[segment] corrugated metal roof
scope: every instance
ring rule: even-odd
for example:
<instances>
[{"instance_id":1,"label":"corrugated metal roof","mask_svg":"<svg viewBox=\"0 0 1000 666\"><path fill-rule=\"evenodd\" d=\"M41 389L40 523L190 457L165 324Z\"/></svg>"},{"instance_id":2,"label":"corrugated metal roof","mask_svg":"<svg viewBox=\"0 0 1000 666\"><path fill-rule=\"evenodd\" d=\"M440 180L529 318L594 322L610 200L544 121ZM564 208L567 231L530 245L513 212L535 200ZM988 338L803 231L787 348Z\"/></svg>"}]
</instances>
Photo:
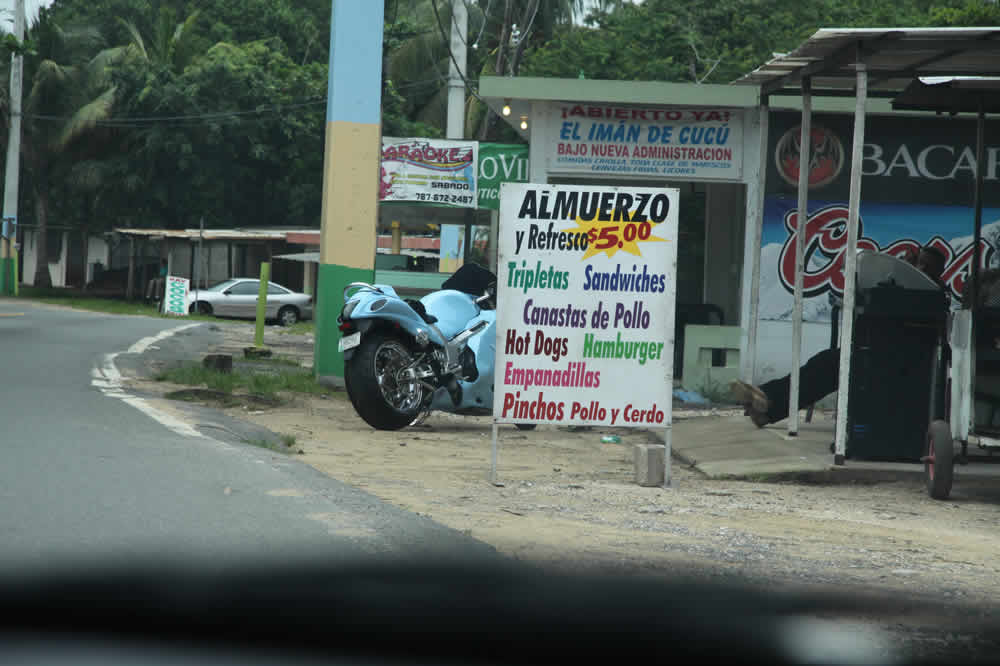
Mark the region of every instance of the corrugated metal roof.
<instances>
[{"instance_id":1,"label":"corrugated metal roof","mask_svg":"<svg viewBox=\"0 0 1000 666\"><path fill-rule=\"evenodd\" d=\"M821 29L790 53L779 55L733 83L740 85L759 86L763 94L771 94L800 87L803 76L811 77L813 95L844 93L853 96L858 62L865 62L869 77L869 96L890 97L904 89L917 77L970 75L987 76L1000 76L1000 27L978 27L974 28L903 28Z\"/></svg>"},{"instance_id":2,"label":"corrugated metal roof","mask_svg":"<svg viewBox=\"0 0 1000 666\"><path fill-rule=\"evenodd\" d=\"M298 234L316 231L311 230L243 229L205 229L202 235L199 229L172 230L164 229L115 228L115 232L125 235L143 237L170 238L196 240L201 236L206 240L285 240L289 234Z\"/></svg>"},{"instance_id":3,"label":"corrugated metal roof","mask_svg":"<svg viewBox=\"0 0 1000 666\"><path fill-rule=\"evenodd\" d=\"M274 255L273 259L282 259L310 263L319 263L320 259L320 252L304 252L302 253L297 253L278 255Z\"/></svg>"}]
</instances>

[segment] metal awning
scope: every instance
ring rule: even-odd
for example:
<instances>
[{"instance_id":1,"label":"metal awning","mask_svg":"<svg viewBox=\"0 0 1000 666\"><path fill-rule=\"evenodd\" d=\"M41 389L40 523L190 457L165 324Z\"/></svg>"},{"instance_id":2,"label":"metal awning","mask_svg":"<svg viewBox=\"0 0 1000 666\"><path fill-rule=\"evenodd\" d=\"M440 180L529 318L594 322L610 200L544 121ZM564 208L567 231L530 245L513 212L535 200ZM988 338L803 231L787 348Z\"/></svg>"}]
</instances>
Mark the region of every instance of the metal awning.
<instances>
[{"instance_id":1,"label":"metal awning","mask_svg":"<svg viewBox=\"0 0 1000 666\"><path fill-rule=\"evenodd\" d=\"M874 97L893 97L918 77L977 75L983 77L1000 76L1000 27L956 28L905 28L821 29L790 53L779 55L733 83L759 86L762 95L799 94L803 77L811 77L812 94L818 96L853 96L856 87L857 61L864 61L869 76L868 95Z\"/></svg>"},{"instance_id":2,"label":"metal awning","mask_svg":"<svg viewBox=\"0 0 1000 666\"><path fill-rule=\"evenodd\" d=\"M320 252L316 251L317 252L306 252L278 255L274 255L272 259L282 259L307 263L319 263L320 259Z\"/></svg>"},{"instance_id":3,"label":"metal awning","mask_svg":"<svg viewBox=\"0 0 1000 666\"><path fill-rule=\"evenodd\" d=\"M941 113L1000 113L1000 77L930 77L913 81L909 86L892 101L893 108L904 110L932 110Z\"/></svg>"},{"instance_id":4,"label":"metal awning","mask_svg":"<svg viewBox=\"0 0 1000 666\"><path fill-rule=\"evenodd\" d=\"M153 229L131 228L115 228L114 233L135 237L144 237L158 239L171 238L169 239L197 240L201 237L205 240L266 241L284 241L289 234L300 234L314 230L291 229L287 230L271 229L206 229L202 231L198 229Z\"/></svg>"}]
</instances>

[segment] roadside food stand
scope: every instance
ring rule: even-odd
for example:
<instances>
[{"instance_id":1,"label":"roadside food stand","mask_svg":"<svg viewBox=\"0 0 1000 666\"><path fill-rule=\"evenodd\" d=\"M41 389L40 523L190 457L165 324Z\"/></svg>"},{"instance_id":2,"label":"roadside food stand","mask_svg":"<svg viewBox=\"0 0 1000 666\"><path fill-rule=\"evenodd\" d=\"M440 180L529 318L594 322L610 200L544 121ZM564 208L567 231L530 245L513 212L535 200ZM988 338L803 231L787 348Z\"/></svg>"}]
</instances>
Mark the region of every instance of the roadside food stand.
<instances>
[{"instance_id":1,"label":"roadside food stand","mask_svg":"<svg viewBox=\"0 0 1000 666\"><path fill-rule=\"evenodd\" d=\"M983 91L997 85L989 79L1000 76L1000 27L971 28L873 29L821 29L792 52L777 57L736 82L759 87L762 124L766 122L770 97L777 95L801 95L802 109L799 164L810 164L811 134L811 101L813 96L854 97L856 105L852 140L849 209L846 222L847 248L843 264L844 295L840 326L840 362L834 463L843 466L848 443L852 352L854 347L858 253L858 227L865 134L866 103L869 96L895 99L894 108L939 110L954 115L969 111L977 113L975 213L970 225L974 238L974 256L967 276L972 303L976 303L980 272L987 258L981 248L985 113L992 110ZM952 365L951 404L952 424L944 429L936 420L929 425L924 459L931 495L945 497L951 486L952 436L965 448L969 442L983 447L1000 446L1000 439L975 433L972 410L976 344L972 344L977 307L952 315L951 339L953 351L958 348ZM795 258L795 296L789 434L797 434L804 277L806 234L797 234ZM760 281L759 253L752 271L750 333L752 351L755 347ZM798 211L808 210L808 169L799 169ZM750 221L760 239L762 205ZM944 415L937 406L932 406L932 419ZM766 146L766 123L761 135L762 146ZM940 89L941 78L945 78L948 89ZM766 150L760 150L761 160L766 159Z\"/></svg>"}]
</instances>

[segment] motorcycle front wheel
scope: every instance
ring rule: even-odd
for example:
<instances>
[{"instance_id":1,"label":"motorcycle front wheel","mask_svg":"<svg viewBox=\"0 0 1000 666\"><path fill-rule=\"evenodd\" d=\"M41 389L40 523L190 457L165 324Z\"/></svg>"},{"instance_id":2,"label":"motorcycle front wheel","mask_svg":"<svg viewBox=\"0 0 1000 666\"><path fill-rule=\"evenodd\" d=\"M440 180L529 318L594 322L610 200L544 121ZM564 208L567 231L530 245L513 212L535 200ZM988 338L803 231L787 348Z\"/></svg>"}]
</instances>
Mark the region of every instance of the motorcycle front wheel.
<instances>
[{"instance_id":1,"label":"motorcycle front wheel","mask_svg":"<svg viewBox=\"0 0 1000 666\"><path fill-rule=\"evenodd\" d=\"M377 332L366 336L350 360L345 362L345 381L347 392L356 411L366 423L379 430L398 430L412 423L420 412L424 394L424 388L418 383L399 379L399 372L412 363L414 359L412 352L404 340L391 334Z\"/></svg>"}]
</instances>

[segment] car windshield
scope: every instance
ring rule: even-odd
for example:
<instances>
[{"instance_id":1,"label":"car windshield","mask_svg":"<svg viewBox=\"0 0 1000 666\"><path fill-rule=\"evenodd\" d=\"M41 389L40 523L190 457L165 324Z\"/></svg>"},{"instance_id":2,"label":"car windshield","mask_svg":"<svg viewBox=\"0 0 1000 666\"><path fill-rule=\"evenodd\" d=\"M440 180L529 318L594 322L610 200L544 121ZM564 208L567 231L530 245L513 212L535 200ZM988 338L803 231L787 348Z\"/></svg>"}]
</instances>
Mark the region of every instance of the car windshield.
<instances>
[{"instance_id":1,"label":"car windshield","mask_svg":"<svg viewBox=\"0 0 1000 666\"><path fill-rule=\"evenodd\" d=\"M543 569L747 583L768 590L837 589L941 604L897 636L916 647L965 643L965 620L1000 617L1000 463L1000 400L1000 1L920 0L893 3L627 0L8 0L2 17L14 32L16 7L44 8L20 36L8 35L0 120L11 121L0 250L0 601L4 575L57 561L146 563L161 555L216 570L260 558L293 573L297 557L373 563L411 557L537 564ZM624 614L637 633L690 600L636 595L652 612ZM311 600L290 598L255 616L294 638L301 628L281 613ZM416 619L433 614L404 579L371 593L414 592L399 605ZM316 613L374 627L378 618L344 606ZM251 616L207 599L205 624ZM576 635L600 633L602 616L580 607ZM505 580L485 577L466 586L474 594L505 593ZM724 632L753 628L720 611L715 620ZM914 109L915 96L940 99L939 115ZM867 641L872 619L896 621L872 609L856 641ZM511 648L497 654L518 660L548 656ZM420 633L408 625L398 642L405 652ZM795 41L819 29L806 49Z\"/></svg>"}]
</instances>

